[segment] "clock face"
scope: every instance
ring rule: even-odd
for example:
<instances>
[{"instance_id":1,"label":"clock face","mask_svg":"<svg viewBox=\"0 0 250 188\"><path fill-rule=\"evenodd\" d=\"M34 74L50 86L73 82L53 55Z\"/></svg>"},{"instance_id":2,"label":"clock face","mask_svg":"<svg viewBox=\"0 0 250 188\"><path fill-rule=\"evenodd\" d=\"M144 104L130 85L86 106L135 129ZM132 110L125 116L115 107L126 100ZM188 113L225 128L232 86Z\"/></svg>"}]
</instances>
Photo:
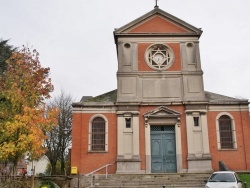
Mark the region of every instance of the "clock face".
<instances>
[{"instance_id":1,"label":"clock face","mask_svg":"<svg viewBox=\"0 0 250 188\"><path fill-rule=\"evenodd\" d=\"M156 53L153 57L153 61L158 64L162 64L164 61L164 55L161 53Z\"/></svg>"}]
</instances>

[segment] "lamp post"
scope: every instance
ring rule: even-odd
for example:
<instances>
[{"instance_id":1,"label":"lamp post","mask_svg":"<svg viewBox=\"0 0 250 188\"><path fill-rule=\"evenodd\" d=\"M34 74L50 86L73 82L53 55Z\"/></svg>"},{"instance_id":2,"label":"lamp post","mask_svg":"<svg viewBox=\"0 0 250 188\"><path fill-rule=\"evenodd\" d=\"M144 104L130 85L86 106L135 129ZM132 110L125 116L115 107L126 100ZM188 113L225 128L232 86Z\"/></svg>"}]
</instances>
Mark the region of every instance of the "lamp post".
<instances>
[{"instance_id":1,"label":"lamp post","mask_svg":"<svg viewBox=\"0 0 250 188\"><path fill-rule=\"evenodd\" d=\"M61 148L61 173L63 170L66 177L67 172L66 174L65 163L65 158L64 154L66 147L65 149L66 141L66 137L68 133L69 129L68 130L65 126L62 130L63 134L62 133Z\"/></svg>"}]
</instances>

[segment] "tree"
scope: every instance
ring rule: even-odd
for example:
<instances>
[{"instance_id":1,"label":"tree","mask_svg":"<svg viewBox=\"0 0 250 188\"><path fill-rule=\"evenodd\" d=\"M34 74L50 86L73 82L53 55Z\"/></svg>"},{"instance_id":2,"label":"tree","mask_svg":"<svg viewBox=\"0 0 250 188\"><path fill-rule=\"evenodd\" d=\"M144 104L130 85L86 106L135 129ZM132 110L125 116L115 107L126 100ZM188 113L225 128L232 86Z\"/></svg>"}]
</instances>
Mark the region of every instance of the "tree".
<instances>
[{"instance_id":1,"label":"tree","mask_svg":"<svg viewBox=\"0 0 250 188\"><path fill-rule=\"evenodd\" d=\"M66 159L67 149L71 145L72 117L72 104L73 100L71 95L67 94L66 95L64 91L61 91L60 95L56 97L51 101L49 102L48 107L51 108L55 108L60 110L57 121L58 123L52 130L47 132L48 139L45 140L45 145L47 148L46 155L48 158L51 164L52 170L52 174L56 174L56 165L59 160L61 164L61 174L63 174L65 169L65 157Z\"/></svg>"},{"instance_id":2,"label":"tree","mask_svg":"<svg viewBox=\"0 0 250 188\"><path fill-rule=\"evenodd\" d=\"M0 43L0 77L1 77L3 73L7 68L7 63L6 61L10 58L12 54L16 49L17 48L12 48L14 47L8 44L9 40L2 40L1 38ZM1 92L0 93L0 110L1 108L0 115L0 124L1 122L1 118L4 114L6 117L10 117L8 112L12 111L7 107L11 107L10 106L8 102L4 96L3 96Z\"/></svg>"},{"instance_id":3,"label":"tree","mask_svg":"<svg viewBox=\"0 0 250 188\"><path fill-rule=\"evenodd\" d=\"M0 116L0 160L4 161L8 160L13 162L15 166L19 159L23 157L26 152L30 152L30 158L35 159L42 155L45 151L42 143L47 138L43 131L49 131L56 121L55 117L58 114L57 109L46 109L44 103L45 100L50 98L49 92L53 91L53 86L49 77L49 68L42 68L39 59L39 53L35 50L31 51L28 47L24 47L19 51L13 52L10 58L6 62L7 64L6 69L0 77L0 105L1 109Z\"/></svg>"},{"instance_id":4,"label":"tree","mask_svg":"<svg viewBox=\"0 0 250 188\"><path fill-rule=\"evenodd\" d=\"M0 43L0 75L6 70L7 66L6 60L9 59L12 53L13 52L17 49L13 48L14 47L8 44L9 40L2 40L1 38Z\"/></svg>"}]
</instances>

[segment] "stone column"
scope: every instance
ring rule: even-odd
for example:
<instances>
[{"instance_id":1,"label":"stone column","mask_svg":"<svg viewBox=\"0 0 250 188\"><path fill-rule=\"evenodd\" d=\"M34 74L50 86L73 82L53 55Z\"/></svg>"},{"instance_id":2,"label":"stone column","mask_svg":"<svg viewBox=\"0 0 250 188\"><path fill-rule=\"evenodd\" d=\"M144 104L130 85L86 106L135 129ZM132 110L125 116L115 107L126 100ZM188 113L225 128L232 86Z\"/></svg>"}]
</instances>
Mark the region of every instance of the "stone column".
<instances>
[{"instance_id":1,"label":"stone column","mask_svg":"<svg viewBox=\"0 0 250 188\"><path fill-rule=\"evenodd\" d=\"M143 172L139 169L141 168L141 163L139 151L139 112L134 112L136 111L130 112L121 112L121 111L117 113L118 115L118 123L117 127L118 143L117 154L118 152L117 159L117 172L115 173L141 173ZM131 125L127 127L126 126L126 120L130 119Z\"/></svg>"},{"instance_id":2,"label":"stone column","mask_svg":"<svg viewBox=\"0 0 250 188\"><path fill-rule=\"evenodd\" d=\"M186 119L187 133L188 151L188 155L187 159L188 163L188 172L210 172L212 171L211 162L211 157L209 149L208 133L207 126L207 119L206 112L202 111L186 111ZM195 118L198 118L197 121L195 124Z\"/></svg>"}]
</instances>

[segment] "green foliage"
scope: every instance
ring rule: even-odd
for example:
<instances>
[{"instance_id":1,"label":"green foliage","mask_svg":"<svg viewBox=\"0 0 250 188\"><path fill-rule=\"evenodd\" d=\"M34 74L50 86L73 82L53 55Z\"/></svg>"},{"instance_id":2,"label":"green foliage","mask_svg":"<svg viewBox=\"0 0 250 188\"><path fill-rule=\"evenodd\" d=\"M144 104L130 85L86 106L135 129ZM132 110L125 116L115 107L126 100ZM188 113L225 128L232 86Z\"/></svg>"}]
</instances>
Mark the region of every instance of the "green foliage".
<instances>
[{"instance_id":1,"label":"green foliage","mask_svg":"<svg viewBox=\"0 0 250 188\"><path fill-rule=\"evenodd\" d=\"M49 188L56 188L54 184L54 182L53 184L50 180L46 180L42 182L40 187L38 188L46 188L44 187Z\"/></svg>"},{"instance_id":2,"label":"green foliage","mask_svg":"<svg viewBox=\"0 0 250 188\"><path fill-rule=\"evenodd\" d=\"M24 46L20 51L16 51L12 52L10 57L5 61L6 65L4 72L0 76L0 108L1 106L0 115L0 161L11 161L16 165L18 160L23 157L26 152L30 152L30 158L35 159L42 155L45 151L43 145L43 141L47 138L43 131L49 131L51 126L56 124L58 113L56 109L45 109L44 100L50 98L49 92L53 91L53 86L49 77L50 68L43 68L40 63L39 58L39 53L35 50L31 50ZM7 46L7 41L2 41L1 44Z\"/></svg>"},{"instance_id":3,"label":"green foliage","mask_svg":"<svg viewBox=\"0 0 250 188\"><path fill-rule=\"evenodd\" d=\"M12 48L14 47L8 44L9 40L2 40L1 38L0 43L0 74L4 73L2 72L6 70L7 66L6 60L10 58L12 53L15 49L16 48Z\"/></svg>"},{"instance_id":4,"label":"green foliage","mask_svg":"<svg viewBox=\"0 0 250 188\"><path fill-rule=\"evenodd\" d=\"M61 165L60 161L57 161L56 166L56 170L55 174L52 175L65 175L65 172L61 172ZM51 173L52 167L50 163L48 163L46 167L45 174L47 175L51 175ZM68 176L70 173L70 163L71 162L67 161L65 163L65 169Z\"/></svg>"},{"instance_id":5,"label":"green foliage","mask_svg":"<svg viewBox=\"0 0 250 188\"><path fill-rule=\"evenodd\" d=\"M242 181L243 185L245 181L246 182L249 188L250 186L250 174L244 173L243 174L239 173L238 174L239 176Z\"/></svg>"},{"instance_id":6,"label":"green foliage","mask_svg":"<svg viewBox=\"0 0 250 188\"><path fill-rule=\"evenodd\" d=\"M12 53L16 50L16 48L12 48L14 47L8 44L9 40L4 40L0 39L0 77L1 77L3 73L7 68L7 60L11 57ZM12 112L11 107L10 101L0 92L0 110L1 108L0 115L0 125L2 121L3 122L4 119L8 119L10 117L14 115L10 112Z\"/></svg>"}]
</instances>

